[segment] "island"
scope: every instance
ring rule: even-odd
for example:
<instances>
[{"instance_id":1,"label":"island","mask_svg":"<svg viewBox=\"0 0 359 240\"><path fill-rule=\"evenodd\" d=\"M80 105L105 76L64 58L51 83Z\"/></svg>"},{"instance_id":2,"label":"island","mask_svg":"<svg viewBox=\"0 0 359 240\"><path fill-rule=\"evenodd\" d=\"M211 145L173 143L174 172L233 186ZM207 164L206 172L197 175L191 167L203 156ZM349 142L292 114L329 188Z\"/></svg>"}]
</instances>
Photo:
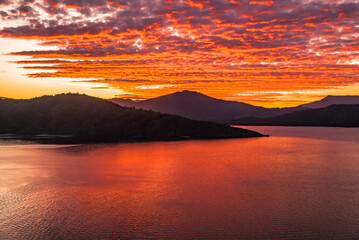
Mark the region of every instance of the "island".
<instances>
[{"instance_id":1,"label":"island","mask_svg":"<svg viewBox=\"0 0 359 240\"><path fill-rule=\"evenodd\" d=\"M156 112L119 106L113 103L100 98L92 97L82 94L73 94L69 93L52 96L44 96L27 100L0 99L0 133L4 136L17 136L22 138L37 139L49 142L80 143L107 142L147 141L160 140L209 139L259 137L266 135L253 131L212 122L191 120L177 115L163 114Z\"/></svg>"}]
</instances>

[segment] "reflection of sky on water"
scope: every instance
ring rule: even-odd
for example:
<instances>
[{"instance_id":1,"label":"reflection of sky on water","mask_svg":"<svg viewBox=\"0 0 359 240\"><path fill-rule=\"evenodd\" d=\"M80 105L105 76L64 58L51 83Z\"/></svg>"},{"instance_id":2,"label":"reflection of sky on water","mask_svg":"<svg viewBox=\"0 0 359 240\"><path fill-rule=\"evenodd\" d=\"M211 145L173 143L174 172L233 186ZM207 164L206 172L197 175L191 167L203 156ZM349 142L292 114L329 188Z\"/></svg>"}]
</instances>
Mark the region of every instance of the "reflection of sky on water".
<instances>
[{"instance_id":1,"label":"reflection of sky on water","mask_svg":"<svg viewBox=\"0 0 359 240\"><path fill-rule=\"evenodd\" d=\"M306 239L310 238L323 239L327 238L354 239L359 233L356 219L359 219L359 206L356 200L359 196L359 151L358 142L329 140L312 138L270 137L266 138L199 141L162 142L63 146L22 145L0 146L0 237L4 239L30 238L67 239L130 238L209 239L214 238L239 239ZM348 138L347 129L329 129L326 136L335 135L340 139ZM307 128L309 135L313 133L313 128Z\"/></svg>"}]
</instances>

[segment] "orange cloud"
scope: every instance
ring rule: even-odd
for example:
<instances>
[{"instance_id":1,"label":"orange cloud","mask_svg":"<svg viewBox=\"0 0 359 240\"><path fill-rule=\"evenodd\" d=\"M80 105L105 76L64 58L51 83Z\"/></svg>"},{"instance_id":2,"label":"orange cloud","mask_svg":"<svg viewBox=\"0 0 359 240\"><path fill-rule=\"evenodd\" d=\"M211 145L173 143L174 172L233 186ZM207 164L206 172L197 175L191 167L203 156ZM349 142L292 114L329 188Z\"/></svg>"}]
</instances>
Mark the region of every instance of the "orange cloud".
<instances>
[{"instance_id":1,"label":"orange cloud","mask_svg":"<svg viewBox=\"0 0 359 240\"><path fill-rule=\"evenodd\" d=\"M33 61L18 61L21 67L32 70L27 77L34 78L72 78L75 82L90 78L93 83L107 84L108 88L117 88L133 94L138 98L147 98L184 89L197 90L220 98L235 99L244 99L254 102L280 101L284 104L292 104L298 102L299 94L313 95L312 91L350 86L358 83L359 40L358 35L359 4L354 1L321 2L292 0L264 1L210 0L206 1L190 0L181 1L163 0L156 1L124 0L99 1L89 0L76 1L64 0L48 0L44 2L35 0L20 9L19 5L9 1L0 12L1 19L8 24L0 29L0 36L10 38L36 39L44 46L56 46L58 50L33 50L9 53L18 56L32 57Z\"/></svg>"},{"instance_id":2,"label":"orange cloud","mask_svg":"<svg viewBox=\"0 0 359 240\"><path fill-rule=\"evenodd\" d=\"M250 1L250 3L248 4L253 5L263 5L270 6L274 4L274 1L263 0L261 1Z\"/></svg>"}]
</instances>

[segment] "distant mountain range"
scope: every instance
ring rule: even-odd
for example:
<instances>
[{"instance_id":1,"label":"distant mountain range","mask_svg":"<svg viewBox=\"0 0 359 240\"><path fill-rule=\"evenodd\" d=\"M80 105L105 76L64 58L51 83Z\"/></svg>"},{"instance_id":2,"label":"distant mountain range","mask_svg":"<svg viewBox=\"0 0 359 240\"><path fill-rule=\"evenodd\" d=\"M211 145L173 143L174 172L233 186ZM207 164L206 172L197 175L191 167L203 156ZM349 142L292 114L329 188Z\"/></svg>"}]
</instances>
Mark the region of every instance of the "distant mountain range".
<instances>
[{"instance_id":1,"label":"distant mountain range","mask_svg":"<svg viewBox=\"0 0 359 240\"><path fill-rule=\"evenodd\" d=\"M318 101L289 108L267 108L255 106L241 102L231 101L227 101L213 98L197 92L187 91L183 91L143 101L136 101L113 98L110 101L123 106L149 110L157 112L179 115L190 119L211 121L230 124L240 124L255 125L264 124L275 125L330 126L354 126L359 125L354 122L350 114L349 110L354 110L355 106L347 106L341 105L334 108L329 108L331 114L327 115L327 119L319 117L313 121L314 113L325 114L328 110L309 111L307 112L303 110L325 108L335 104L359 104L359 96L328 96ZM341 115L343 116L341 121L337 120Z\"/></svg>"},{"instance_id":2,"label":"distant mountain range","mask_svg":"<svg viewBox=\"0 0 359 240\"><path fill-rule=\"evenodd\" d=\"M275 117L269 118L246 118L238 119L232 122L233 125L249 125L292 126L324 126L347 127L359 127L359 104L348 104L346 105L331 105L325 108L311 109L304 110L286 114Z\"/></svg>"},{"instance_id":3,"label":"distant mountain range","mask_svg":"<svg viewBox=\"0 0 359 240\"><path fill-rule=\"evenodd\" d=\"M151 110L156 112L179 115L190 119L199 120L211 121L224 123L234 119L245 117L271 117L304 109L300 107L292 108L267 108L255 106L246 103L216 99L200 93L186 90L184 91L142 101L134 101L115 98L110 100L110 101L122 106L129 107L133 107L139 109Z\"/></svg>"},{"instance_id":4,"label":"distant mountain range","mask_svg":"<svg viewBox=\"0 0 359 240\"><path fill-rule=\"evenodd\" d=\"M39 135L71 135L70 139L63 139L60 141L83 142L107 142L130 141L166 140L191 139L229 138L236 137L258 137L263 135L253 131L228 126L222 124L200 121L195 121L178 116L159 113L122 107L102 99L76 94L61 94L54 96L45 96L28 100L16 100L4 99L0 100L0 134Z\"/></svg>"},{"instance_id":5,"label":"distant mountain range","mask_svg":"<svg viewBox=\"0 0 359 240\"><path fill-rule=\"evenodd\" d=\"M343 104L359 104L359 96L336 96L328 95L328 96L322 99L321 100L306 104L300 105L301 107L305 108L309 108L313 109L318 108L323 108L327 107L331 105L338 104L336 105Z\"/></svg>"}]
</instances>

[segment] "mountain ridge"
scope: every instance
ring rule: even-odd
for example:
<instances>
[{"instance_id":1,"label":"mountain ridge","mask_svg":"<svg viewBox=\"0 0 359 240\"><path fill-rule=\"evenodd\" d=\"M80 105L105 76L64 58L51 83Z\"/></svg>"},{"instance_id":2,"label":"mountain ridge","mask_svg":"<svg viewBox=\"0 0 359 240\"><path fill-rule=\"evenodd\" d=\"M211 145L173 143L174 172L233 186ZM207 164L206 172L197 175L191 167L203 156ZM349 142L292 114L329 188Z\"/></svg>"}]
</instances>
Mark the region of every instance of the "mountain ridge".
<instances>
[{"instance_id":1,"label":"mountain ridge","mask_svg":"<svg viewBox=\"0 0 359 240\"><path fill-rule=\"evenodd\" d=\"M183 91L177 92L146 100L140 101L134 101L126 99L118 99L114 98L109 100L110 101L123 106L139 108L163 113L180 115L181 116L196 120L214 121L223 123L228 122L229 119L252 116L259 117L266 117L279 115L297 110L297 108L266 108L252 105L246 103L213 98L204 94L192 91L185 90Z\"/></svg>"},{"instance_id":2,"label":"mountain ridge","mask_svg":"<svg viewBox=\"0 0 359 240\"><path fill-rule=\"evenodd\" d=\"M310 109L303 110L290 113L271 118L245 118L239 119L232 121L232 125L253 125L276 126L316 126L339 127L359 127L359 104L335 104L324 108Z\"/></svg>"},{"instance_id":3,"label":"mountain ridge","mask_svg":"<svg viewBox=\"0 0 359 240\"><path fill-rule=\"evenodd\" d=\"M28 100L0 100L0 134L40 135L41 134L71 135L74 142L111 142L165 140L198 139L235 138L240 137L258 137L264 135L250 130L235 128L221 124L187 119L180 116L159 113L122 107L103 99L77 94L60 94L53 96L46 96L35 98Z\"/></svg>"},{"instance_id":4,"label":"mountain ridge","mask_svg":"<svg viewBox=\"0 0 359 240\"><path fill-rule=\"evenodd\" d=\"M345 105L352 104L359 104L359 96L351 95L329 95L325 97L324 98L317 101L311 102L306 104L298 105L305 108L322 108L327 107L331 105L338 104L336 105L343 104L347 104Z\"/></svg>"}]
</instances>

